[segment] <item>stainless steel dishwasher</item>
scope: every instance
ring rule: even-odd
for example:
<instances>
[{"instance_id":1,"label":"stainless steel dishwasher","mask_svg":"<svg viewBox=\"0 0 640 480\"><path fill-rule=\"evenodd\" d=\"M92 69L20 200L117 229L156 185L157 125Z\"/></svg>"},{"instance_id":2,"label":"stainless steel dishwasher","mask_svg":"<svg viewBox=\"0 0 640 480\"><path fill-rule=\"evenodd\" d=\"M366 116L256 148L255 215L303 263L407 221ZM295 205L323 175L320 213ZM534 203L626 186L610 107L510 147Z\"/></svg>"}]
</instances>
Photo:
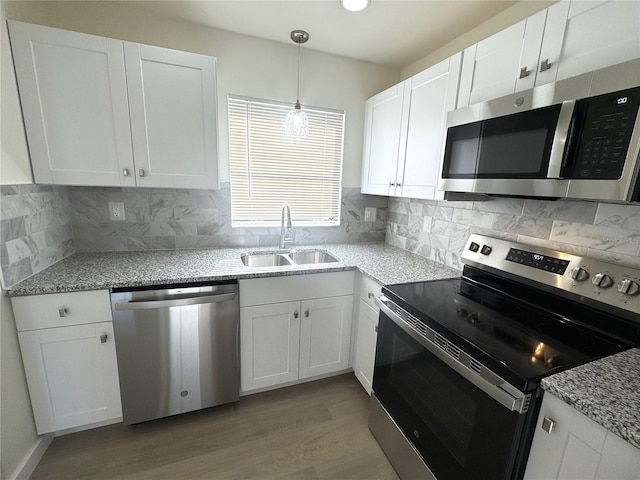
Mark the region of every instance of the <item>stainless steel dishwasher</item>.
<instances>
[{"instance_id":1,"label":"stainless steel dishwasher","mask_svg":"<svg viewBox=\"0 0 640 480\"><path fill-rule=\"evenodd\" d=\"M124 423L131 424L205 408L238 400L240 380L239 365L239 305L237 280L210 285L167 287L163 289L138 288L114 290L111 299Z\"/></svg>"}]
</instances>

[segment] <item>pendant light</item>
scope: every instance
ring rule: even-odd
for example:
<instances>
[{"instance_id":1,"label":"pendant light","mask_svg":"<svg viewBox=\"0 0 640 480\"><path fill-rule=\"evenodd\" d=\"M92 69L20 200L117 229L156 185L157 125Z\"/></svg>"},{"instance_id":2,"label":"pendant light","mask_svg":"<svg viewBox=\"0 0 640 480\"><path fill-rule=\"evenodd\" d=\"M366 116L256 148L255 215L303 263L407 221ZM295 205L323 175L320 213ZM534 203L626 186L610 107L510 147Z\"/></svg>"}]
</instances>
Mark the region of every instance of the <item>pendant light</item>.
<instances>
[{"instance_id":1,"label":"pendant light","mask_svg":"<svg viewBox=\"0 0 640 480\"><path fill-rule=\"evenodd\" d=\"M293 30L290 36L292 41L298 45L297 79L297 89L296 102L294 108L287 115L285 122L285 135L290 138L303 137L308 135L308 131L309 121L307 115L302 111L299 99L300 83L300 46L308 41L309 35L306 31L300 30Z\"/></svg>"}]
</instances>

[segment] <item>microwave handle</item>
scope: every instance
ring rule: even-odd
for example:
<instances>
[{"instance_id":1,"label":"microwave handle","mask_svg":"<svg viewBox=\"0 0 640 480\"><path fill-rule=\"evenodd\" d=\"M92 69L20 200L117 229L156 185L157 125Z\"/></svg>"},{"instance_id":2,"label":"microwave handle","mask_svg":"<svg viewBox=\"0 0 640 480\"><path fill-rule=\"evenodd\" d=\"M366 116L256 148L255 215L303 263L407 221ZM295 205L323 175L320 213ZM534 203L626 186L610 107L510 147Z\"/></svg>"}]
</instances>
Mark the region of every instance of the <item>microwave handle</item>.
<instances>
[{"instance_id":1,"label":"microwave handle","mask_svg":"<svg viewBox=\"0 0 640 480\"><path fill-rule=\"evenodd\" d=\"M569 131L563 158L561 174L565 176L569 170L573 168L575 161L575 156L579 138L580 136L582 121L582 113L576 110L573 116L570 124Z\"/></svg>"},{"instance_id":2,"label":"microwave handle","mask_svg":"<svg viewBox=\"0 0 640 480\"><path fill-rule=\"evenodd\" d=\"M575 108L575 100L563 102L558 116L558 120L554 134L547 174L547 178L555 178L560 179L561 177L566 148L567 143L570 139L570 133L573 116Z\"/></svg>"}]
</instances>

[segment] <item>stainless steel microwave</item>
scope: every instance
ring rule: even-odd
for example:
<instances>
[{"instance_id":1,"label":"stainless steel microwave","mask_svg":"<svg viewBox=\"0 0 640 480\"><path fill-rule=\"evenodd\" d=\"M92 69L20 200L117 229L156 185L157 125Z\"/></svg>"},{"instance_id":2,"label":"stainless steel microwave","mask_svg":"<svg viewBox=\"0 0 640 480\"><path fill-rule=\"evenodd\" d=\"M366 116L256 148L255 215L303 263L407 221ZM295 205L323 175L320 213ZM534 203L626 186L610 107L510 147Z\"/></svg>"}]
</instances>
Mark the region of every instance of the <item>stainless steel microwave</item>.
<instances>
[{"instance_id":1,"label":"stainless steel microwave","mask_svg":"<svg viewBox=\"0 0 640 480\"><path fill-rule=\"evenodd\" d=\"M640 113L640 81L634 87L583 98L577 97L556 103L549 100L566 95L573 89L559 84L548 85L451 112L448 117L448 127L439 189L446 192L490 194L512 196L554 198L572 198L632 202L640 202Z\"/></svg>"}]
</instances>

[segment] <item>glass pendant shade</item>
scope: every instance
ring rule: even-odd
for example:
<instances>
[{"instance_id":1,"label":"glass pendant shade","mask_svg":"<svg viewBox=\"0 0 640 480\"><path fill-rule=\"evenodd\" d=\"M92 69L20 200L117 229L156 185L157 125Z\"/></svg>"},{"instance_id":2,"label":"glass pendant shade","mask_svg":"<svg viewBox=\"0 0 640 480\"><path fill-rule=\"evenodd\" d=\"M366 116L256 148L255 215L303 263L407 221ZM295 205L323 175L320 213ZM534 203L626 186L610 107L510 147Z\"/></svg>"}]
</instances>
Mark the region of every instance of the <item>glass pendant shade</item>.
<instances>
[{"instance_id":1,"label":"glass pendant shade","mask_svg":"<svg viewBox=\"0 0 640 480\"><path fill-rule=\"evenodd\" d=\"M285 122L285 135L290 138L297 137L306 136L308 135L309 121L307 115L302 110L299 101L297 101L294 109L288 112Z\"/></svg>"}]
</instances>

